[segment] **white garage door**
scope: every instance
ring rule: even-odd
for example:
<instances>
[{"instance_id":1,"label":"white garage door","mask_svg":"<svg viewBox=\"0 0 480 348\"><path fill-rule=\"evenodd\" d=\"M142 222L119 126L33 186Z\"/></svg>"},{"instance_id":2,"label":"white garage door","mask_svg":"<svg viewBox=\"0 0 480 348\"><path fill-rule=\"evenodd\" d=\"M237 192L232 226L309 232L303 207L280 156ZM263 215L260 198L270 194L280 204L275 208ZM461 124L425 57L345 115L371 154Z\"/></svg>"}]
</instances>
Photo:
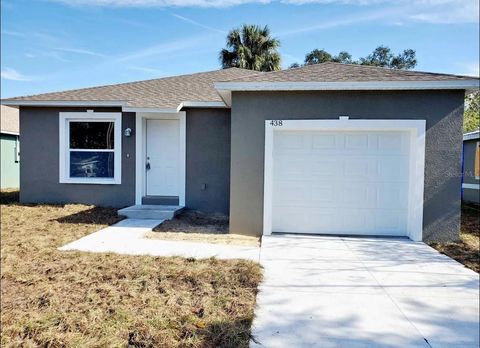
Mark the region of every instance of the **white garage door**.
<instances>
[{"instance_id":1,"label":"white garage door","mask_svg":"<svg viewBox=\"0 0 480 348\"><path fill-rule=\"evenodd\" d=\"M278 131L274 133L273 144L272 232L372 235L407 235L408 192L409 180L409 133L401 131Z\"/></svg>"}]
</instances>

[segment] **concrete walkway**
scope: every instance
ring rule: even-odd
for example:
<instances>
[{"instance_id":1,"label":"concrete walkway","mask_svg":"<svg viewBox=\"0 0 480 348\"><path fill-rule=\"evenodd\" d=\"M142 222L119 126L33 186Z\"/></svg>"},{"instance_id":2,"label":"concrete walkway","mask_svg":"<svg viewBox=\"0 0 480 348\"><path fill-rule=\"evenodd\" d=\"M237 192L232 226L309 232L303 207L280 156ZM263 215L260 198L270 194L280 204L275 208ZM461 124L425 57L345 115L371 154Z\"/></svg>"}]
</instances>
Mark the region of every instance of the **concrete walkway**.
<instances>
[{"instance_id":1,"label":"concrete walkway","mask_svg":"<svg viewBox=\"0 0 480 348\"><path fill-rule=\"evenodd\" d=\"M270 347L274 348L291 347L345 347L352 348L363 347L455 347L460 348L479 347L479 275L424 244L404 239L348 238L336 237L310 237L281 235L263 237L260 260L265 269L265 279L261 286L257 301L253 331L253 335L258 343L252 342L252 347Z\"/></svg>"},{"instance_id":2,"label":"concrete walkway","mask_svg":"<svg viewBox=\"0 0 480 348\"><path fill-rule=\"evenodd\" d=\"M202 243L183 241L174 241L151 239L144 238L144 235L164 220L134 219L125 219L116 224L84 237L59 248L59 250L73 250L93 252L112 252L121 254L136 255L169 256L175 256L199 258L206 258L215 257L221 259L235 259L239 258L259 261L259 256L260 248L256 247L237 246L233 245Z\"/></svg>"}]
</instances>

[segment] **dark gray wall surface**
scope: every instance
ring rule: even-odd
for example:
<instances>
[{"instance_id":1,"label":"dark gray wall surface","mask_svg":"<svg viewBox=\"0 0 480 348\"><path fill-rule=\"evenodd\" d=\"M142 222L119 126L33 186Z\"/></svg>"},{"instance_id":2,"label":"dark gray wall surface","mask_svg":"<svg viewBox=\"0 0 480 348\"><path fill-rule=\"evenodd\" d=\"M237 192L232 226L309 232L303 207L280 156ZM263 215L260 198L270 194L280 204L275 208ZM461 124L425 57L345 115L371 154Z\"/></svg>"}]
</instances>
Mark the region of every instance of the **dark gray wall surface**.
<instances>
[{"instance_id":1,"label":"dark gray wall surface","mask_svg":"<svg viewBox=\"0 0 480 348\"><path fill-rule=\"evenodd\" d=\"M478 189L474 189L464 188L463 191L463 200L465 201L463 202L480 204L480 192Z\"/></svg>"},{"instance_id":2,"label":"dark gray wall surface","mask_svg":"<svg viewBox=\"0 0 480 348\"><path fill-rule=\"evenodd\" d=\"M347 115L352 119L423 119L427 120L424 208L424 221L423 240L428 241L458 240L460 220L461 154L462 139L463 91L320 91L316 92L234 92L232 96L231 129L231 150L230 233L260 235L263 227L263 184L265 119L337 119L341 115Z\"/></svg>"},{"instance_id":3,"label":"dark gray wall surface","mask_svg":"<svg viewBox=\"0 0 480 348\"><path fill-rule=\"evenodd\" d=\"M464 183L469 184L480 184L480 180L475 178L475 153L477 145L480 139L474 139L470 140L463 141L463 179ZM477 189L463 188L463 200L467 202L471 202L480 203L480 191Z\"/></svg>"},{"instance_id":4,"label":"dark gray wall surface","mask_svg":"<svg viewBox=\"0 0 480 348\"><path fill-rule=\"evenodd\" d=\"M230 188L230 109L187 109L186 132L186 207L208 213L217 213L228 214L229 210ZM202 184L206 184L206 190L202 189Z\"/></svg>"},{"instance_id":5,"label":"dark gray wall surface","mask_svg":"<svg viewBox=\"0 0 480 348\"><path fill-rule=\"evenodd\" d=\"M103 206L122 207L135 204L135 137L123 137L123 129L130 127L135 135L135 113L123 113L122 120L122 183L118 185L72 184L59 184L59 112L76 111L85 111L93 108L44 108L20 107L21 154L20 169L20 182L21 186L20 199L21 203L76 203L93 204ZM119 109L103 108L95 108L94 111L120 111Z\"/></svg>"}]
</instances>

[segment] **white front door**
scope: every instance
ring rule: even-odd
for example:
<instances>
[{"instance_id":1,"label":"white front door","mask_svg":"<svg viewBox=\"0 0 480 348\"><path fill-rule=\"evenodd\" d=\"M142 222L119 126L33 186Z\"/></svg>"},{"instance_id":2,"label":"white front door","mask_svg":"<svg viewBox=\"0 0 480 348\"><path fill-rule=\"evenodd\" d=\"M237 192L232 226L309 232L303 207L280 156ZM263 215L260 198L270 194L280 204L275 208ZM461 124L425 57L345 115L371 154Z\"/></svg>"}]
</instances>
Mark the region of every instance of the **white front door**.
<instances>
[{"instance_id":1,"label":"white front door","mask_svg":"<svg viewBox=\"0 0 480 348\"><path fill-rule=\"evenodd\" d=\"M146 194L152 196L152 195L165 196L180 196L180 121L175 119L146 119L146 126Z\"/></svg>"},{"instance_id":2,"label":"white front door","mask_svg":"<svg viewBox=\"0 0 480 348\"><path fill-rule=\"evenodd\" d=\"M274 134L273 145L273 167L272 228L273 232L375 235L407 235L410 143L407 131L279 131Z\"/></svg>"}]
</instances>

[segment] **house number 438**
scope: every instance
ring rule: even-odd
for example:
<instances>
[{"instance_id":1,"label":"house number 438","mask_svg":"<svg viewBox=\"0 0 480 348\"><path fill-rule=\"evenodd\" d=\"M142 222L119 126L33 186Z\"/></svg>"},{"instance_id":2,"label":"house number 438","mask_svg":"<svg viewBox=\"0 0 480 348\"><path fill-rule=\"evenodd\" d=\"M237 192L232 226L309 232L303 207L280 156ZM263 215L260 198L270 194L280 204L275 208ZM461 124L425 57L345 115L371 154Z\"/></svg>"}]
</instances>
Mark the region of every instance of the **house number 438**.
<instances>
[{"instance_id":1,"label":"house number 438","mask_svg":"<svg viewBox=\"0 0 480 348\"><path fill-rule=\"evenodd\" d=\"M283 121L281 120L271 120L270 125L273 126L283 126Z\"/></svg>"}]
</instances>

